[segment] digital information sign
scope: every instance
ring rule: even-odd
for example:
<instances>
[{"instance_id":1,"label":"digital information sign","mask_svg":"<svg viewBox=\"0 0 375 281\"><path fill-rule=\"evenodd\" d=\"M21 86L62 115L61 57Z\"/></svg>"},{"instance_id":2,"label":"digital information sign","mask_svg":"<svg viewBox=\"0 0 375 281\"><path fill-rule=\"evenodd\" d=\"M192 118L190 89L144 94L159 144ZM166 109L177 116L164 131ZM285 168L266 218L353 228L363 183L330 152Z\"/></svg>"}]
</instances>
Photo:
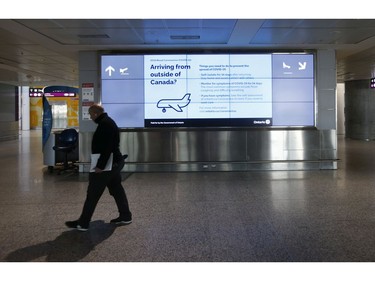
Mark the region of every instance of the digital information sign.
<instances>
[{"instance_id":1,"label":"digital information sign","mask_svg":"<svg viewBox=\"0 0 375 281\"><path fill-rule=\"evenodd\" d=\"M188 54L126 55L101 55L102 106L121 128L167 127L258 127L281 126L314 126L315 115L314 104L314 55L303 53L271 53L267 54Z\"/></svg>"}]
</instances>

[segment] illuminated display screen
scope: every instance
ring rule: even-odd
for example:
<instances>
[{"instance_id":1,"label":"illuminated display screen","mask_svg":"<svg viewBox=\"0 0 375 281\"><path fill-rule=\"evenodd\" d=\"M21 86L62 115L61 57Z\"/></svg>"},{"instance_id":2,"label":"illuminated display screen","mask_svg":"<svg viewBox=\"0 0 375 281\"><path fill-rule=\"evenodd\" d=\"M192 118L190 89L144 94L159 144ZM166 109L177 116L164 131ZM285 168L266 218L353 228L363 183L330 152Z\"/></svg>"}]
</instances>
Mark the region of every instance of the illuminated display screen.
<instances>
[{"instance_id":1,"label":"illuminated display screen","mask_svg":"<svg viewBox=\"0 0 375 281\"><path fill-rule=\"evenodd\" d=\"M193 54L121 55L101 55L102 104L107 112L115 119L120 128L170 127L261 127L284 126L314 126L315 117L314 102L314 55L305 53L268 53L264 54Z\"/></svg>"}]
</instances>

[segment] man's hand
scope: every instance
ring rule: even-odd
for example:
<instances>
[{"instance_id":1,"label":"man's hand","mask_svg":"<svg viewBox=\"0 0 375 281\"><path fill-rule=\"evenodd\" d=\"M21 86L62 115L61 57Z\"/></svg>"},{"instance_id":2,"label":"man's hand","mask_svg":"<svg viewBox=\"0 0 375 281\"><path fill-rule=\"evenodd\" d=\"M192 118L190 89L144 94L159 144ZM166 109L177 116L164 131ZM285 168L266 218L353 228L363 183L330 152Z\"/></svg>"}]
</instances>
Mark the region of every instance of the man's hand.
<instances>
[{"instance_id":1,"label":"man's hand","mask_svg":"<svg viewBox=\"0 0 375 281\"><path fill-rule=\"evenodd\" d=\"M95 167L95 173L102 173L103 171L103 170L97 167Z\"/></svg>"}]
</instances>

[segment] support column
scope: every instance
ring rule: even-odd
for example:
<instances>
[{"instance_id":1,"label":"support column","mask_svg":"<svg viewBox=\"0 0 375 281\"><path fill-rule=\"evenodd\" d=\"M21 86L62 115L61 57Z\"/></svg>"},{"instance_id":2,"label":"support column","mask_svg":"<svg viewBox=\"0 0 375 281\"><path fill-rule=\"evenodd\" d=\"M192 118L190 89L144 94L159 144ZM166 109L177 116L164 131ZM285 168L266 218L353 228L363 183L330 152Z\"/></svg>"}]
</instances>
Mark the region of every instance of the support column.
<instances>
[{"instance_id":1,"label":"support column","mask_svg":"<svg viewBox=\"0 0 375 281\"><path fill-rule=\"evenodd\" d=\"M29 87L27 86L22 86L21 88L20 86L21 100L21 128L23 131L27 131L30 130L30 106Z\"/></svg>"}]
</instances>

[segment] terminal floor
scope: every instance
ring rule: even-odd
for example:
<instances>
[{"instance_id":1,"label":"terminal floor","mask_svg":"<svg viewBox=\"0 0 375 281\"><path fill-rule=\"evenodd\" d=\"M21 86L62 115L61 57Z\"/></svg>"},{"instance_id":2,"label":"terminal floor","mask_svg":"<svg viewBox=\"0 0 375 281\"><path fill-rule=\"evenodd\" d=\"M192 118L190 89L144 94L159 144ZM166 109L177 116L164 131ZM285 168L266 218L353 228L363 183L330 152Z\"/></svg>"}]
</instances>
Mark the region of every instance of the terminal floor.
<instances>
[{"instance_id":1,"label":"terminal floor","mask_svg":"<svg viewBox=\"0 0 375 281\"><path fill-rule=\"evenodd\" d=\"M21 132L18 140L2 141L0 147L0 262L21 261L43 262L47 261L70 262L74 261L87 262L358 262L375 261L375 143L338 137L338 170L219 172L170 173L123 173L124 183L133 215L133 224L116 227L108 223L118 215L112 196L106 191L99 202L88 232L82 232L66 229L64 221L77 219L81 211L87 188L87 173L51 174L43 164L43 158L40 131Z\"/></svg>"}]
</instances>

